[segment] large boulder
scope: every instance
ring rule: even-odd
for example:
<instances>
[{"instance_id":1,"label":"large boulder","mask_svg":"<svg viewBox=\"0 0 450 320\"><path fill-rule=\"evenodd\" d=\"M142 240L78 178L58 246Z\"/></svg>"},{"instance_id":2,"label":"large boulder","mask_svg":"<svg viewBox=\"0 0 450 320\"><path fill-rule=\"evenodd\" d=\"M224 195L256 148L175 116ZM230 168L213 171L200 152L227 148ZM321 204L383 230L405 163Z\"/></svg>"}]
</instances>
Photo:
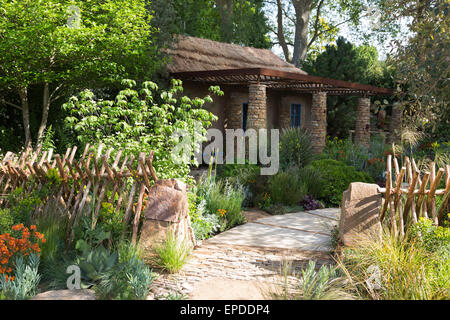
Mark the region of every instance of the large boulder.
<instances>
[{"instance_id":1,"label":"large boulder","mask_svg":"<svg viewBox=\"0 0 450 320\"><path fill-rule=\"evenodd\" d=\"M349 187L343 194L341 209L341 214L339 226L339 237L345 246L352 246L356 245L358 241L369 238L375 240L381 240L382 230L379 214L382 203L382 197L378 190L378 185L359 182L349 184Z\"/></svg>"},{"instance_id":2,"label":"large boulder","mask_svg":"<svg viewBox=\"0 0 450 320\"><path fill-rule=\"evenodd\" d=\"M166 239L168 233L171 232L180 240L185 240L190 244L195 245L195 237L190 223L188 199L187 197L186 186L183 182L175 179L170 179L166 180L158 180L150 189L148 195L148 202L144 213L145 219L141 233L139 244L147 254L151 255L155 247Z\"/></svg>"}]
</instances>

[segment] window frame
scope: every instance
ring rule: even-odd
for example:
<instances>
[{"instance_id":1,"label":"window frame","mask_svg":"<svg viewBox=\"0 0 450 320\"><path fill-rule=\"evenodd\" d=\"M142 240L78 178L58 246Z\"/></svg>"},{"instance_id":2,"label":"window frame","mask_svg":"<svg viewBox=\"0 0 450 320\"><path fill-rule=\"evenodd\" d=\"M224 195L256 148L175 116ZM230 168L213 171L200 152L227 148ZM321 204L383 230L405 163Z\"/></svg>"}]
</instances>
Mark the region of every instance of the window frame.
<instances>
[{"instance_id":1,"label":"window frame","mask_svg":"<svg viewBox=\"0 0 450 320\"><path fill-rule=\"evenodd\" d=\"M302 127L301 126L302 118L301 120L302 112L302 104L296 103L291 103L290 108L290 113L291 127L298 128Z\"/></svg>"}]
</instances>

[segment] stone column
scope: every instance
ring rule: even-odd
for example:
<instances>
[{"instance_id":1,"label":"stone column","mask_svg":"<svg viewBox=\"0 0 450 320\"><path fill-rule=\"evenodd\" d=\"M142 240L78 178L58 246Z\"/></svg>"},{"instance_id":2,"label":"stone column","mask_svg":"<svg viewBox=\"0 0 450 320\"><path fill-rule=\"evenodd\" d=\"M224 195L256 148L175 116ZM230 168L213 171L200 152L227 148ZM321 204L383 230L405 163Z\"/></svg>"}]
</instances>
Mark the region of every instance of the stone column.
<instances>
[{"instance_id":1,"label":"stone column","mask_svg":"<svg viewBox=\"0 0 450 320\"><path fill-rule=\"evenodd\" d=\"M266 86L261 84L255 84L249 84L249 93L247 125L248 128L258 129L267 128L266 120L267 118L267 107Z\"/></svg>"},{"instance_id":2,"label":"stone column","mask_svg":"<svg viewBox=\"0 0 450 320\"><path fill-rule=\"evenodd\" d=\"M402 106L398 103L394 103L392 107L392 114L391 116L389 130L389 134L387 139L387 143L391 143L400 141L401 137L402 118L403 110Z\"/></svg>"},{"instance_id":3,"label":"stone column","mask_svg":"<svg viewBox=\"0 0 450 320\"><path fill-rule=\"evenodd\" d=\"M326 118L327 114L327 96L326 92L317 92L312 94L311 115L311 120L308 128L311 134L312 138L312 143L314 152L321 153L326 143L326 130L327 122Z\"/></svg>"},{"instance_id":4,"label":"stone column","mask_svg":"<svg viewBox=\"0 0 450 320\"><path fill-rule=\"evenodd\" d=\"M368 148L370 147L370 98L359 98L357 108L357 116L355 128L355 141L354 139L355 144L359 144L364 146Z\"/></svg>"}]
</instances>

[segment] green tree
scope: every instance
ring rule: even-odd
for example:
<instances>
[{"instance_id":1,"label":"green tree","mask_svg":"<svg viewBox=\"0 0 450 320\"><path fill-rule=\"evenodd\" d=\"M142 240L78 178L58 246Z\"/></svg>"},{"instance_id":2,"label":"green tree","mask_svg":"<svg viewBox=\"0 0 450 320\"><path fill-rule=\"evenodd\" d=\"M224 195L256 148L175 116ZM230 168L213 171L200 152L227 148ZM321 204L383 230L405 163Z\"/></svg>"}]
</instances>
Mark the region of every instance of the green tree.
<instances>
[{"instance_id":1,"label":"green tree","mask_svg":"<svg viewBox=\"0 0 450 320\"><path fill-rule=\"evenodd\" d=\"M320 54L316 57L312 56L303 65L304 70L310 74L324 77L366 84L385 86L389 87L393 84L389 82L389 72L384 64L378 60L378 54L375 47L364 45L357 47L342 37L338 37L336 44L327 45L325 51ZM336 96L329 96L327 100L327 132L332 136L347 137L349 130L354 129L356 115L356 97ZM387 99L382 98L381 102ZM382 105L379 100L378 104Z\"/></svg>"},{"instance_id":2,"label":"green tree","mask_svg":"<svg viewBox=\"0 0 450 320\"><path fill-rule=\"evenodd\" d=\"M264 0L222 0L218 1L210 0L168 0L166 6L173 5L177 14L178 19L175 20L179 27L178 33L224 42L228 42L260 48L271 48L271 42L268 34L270 30L267 19L264 13Z\"/></svg>"},{"instance_id":3,"label":"green tree","mask_svg":"<svg viewBox=\"0 0 450 320\"><path fill-rule=\"evenodd\" d=\"M83 144L89 143L95 145L101 143L115 150L122 149L125 155L133 155L137 158L140 152L147 152L154 151L154 166L159 178L186 178L189 172L189 164L197 164L193 158L194 152L199 151L200 143L206 140L207 134L206 130L217 117L202 107L207 103L211 103L213 99L209 96L191 99L181 95L183 89L181 80L172 80L172 87L168 90L160 90L154 82L143 82L140 90L136 89L136 82L132 80L125 80L121 83L128 88L120 91L113 101L100 99L90 90L86 90L73 97L63 106L70 114L65 120L66 124ZM182 163L178 163L179 155L174 147L180 144L178 133L184 133L181 143L185 142L185 136L191 137L191 141L187 140L191 147L189 154L183 154ZM211 87L210 92L220 95L224 94L218 87Z\"/></svg>"},{"instance_id":4,"label":"green tree","mask_svg":"<svg viewBox=\"0 0 450 320\"><path fill-rule=\"evenodd\" d=\"M74 86L93 86L97 84L113 83L126 76L142 77L151 74L156 68L159 60L156 49L152 42L153 29L149 24L151 17L145 9L145 2L141 0L94 0L90 1L20 0L0 0L0 89L7 93L0 103L21 111L26 146L32 146L32 135L36 136L35 147L40 148L47 124L50 108L62 95L65 90ZM30 111L34 109L39 109L42 116L35 135L30 128ZM36 104L30 96L36 89L40 98Z\"/></svg>"},{"instance_id":5,"label":"green tree","mask_svg":"<svg viewBox=\"0 0 450 320\"><path fill-rule=\"evenodd\" d=\"M413 130L427 130L433 135L443 141L450 141L448 126L450 126L449 100L450 94L448 83L450 76L450 52L449 13L450 5L447 0L400 0L396 1L388 0L381 0L380 5L383 9L383 21L387 24L394 24L398 21L406 21L409 34L407 41L400 39L395 40L396 52L388 59L388 63L395 69L395 77L398 83L398 98L403 106L407 116L405 123Z\"/></svg>"}]
</instances>

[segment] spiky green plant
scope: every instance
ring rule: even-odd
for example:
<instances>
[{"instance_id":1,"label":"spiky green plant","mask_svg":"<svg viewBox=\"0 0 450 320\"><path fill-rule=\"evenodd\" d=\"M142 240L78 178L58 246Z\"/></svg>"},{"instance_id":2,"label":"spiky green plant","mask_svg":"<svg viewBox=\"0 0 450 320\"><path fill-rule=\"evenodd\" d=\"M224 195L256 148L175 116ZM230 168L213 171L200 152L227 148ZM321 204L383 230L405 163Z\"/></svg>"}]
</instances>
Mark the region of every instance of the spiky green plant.
<instances>
[{"instance_id":1,"label":"spiky green plant","mask_svg":"<svg viewBox=\"0 0 450 320\"><path fill-rule=\"evenodd\" d=\"M179 271L184 265L187 261L191 251L191 247L189 245L186 240L177 238L173 232L169 232L164 242L160 244L155 247L155 251L157 255L152 260L153 263L161 269L166 271L170 273L175 273Z\"/></svg>"},{"instance_id":2,"label":"spiky green plant","mask_svg":"<svg viewBox=\"0 0 450 320\"><path fill-rule=\"evenodd\" d=\"M336 267L323 265L316 272L316 261L310 260L306 268L302 269L300 273L296 273L292 268L292 262L287 262L283 263L281 270L282 283L270 294L274 299L293 300L344 300L355 299L348 281L344 276L339 273Z\"/></svg>"},{"instance_id":3,"label":"spiky green plant","mask_svg":"<svg viewBox=\"0 0 450 320\"><path fill-rule=\"evenodd\" d=\"M357 291L364 297L370 299L403 300L420 300L449 299L450 259L449 251L442 251L430 252L418 239L407 234L404 240L391 236L389 232L385 232L382 241L359 241L357 247L346 249L338 260L339 267L347 274L349 279L356 284ZM379 288L374 288L368 281L373 275L373 270L378 270L378 276Z\"/></svg>"},{"instance_id":4,"label":"spiky green plant","mask_svg":"<svg viewBox=\"0 0 450 320\"><path fill-rule=\"evenodd\" d=\"M283 169L292 166L296 166L301 168L309 164L313 160L314 156L310 134L306 131L299 128L287 128L282 131L280 138L280 148L279 152L280 160L280 167Z\"/></svg>"}]
</instances>

